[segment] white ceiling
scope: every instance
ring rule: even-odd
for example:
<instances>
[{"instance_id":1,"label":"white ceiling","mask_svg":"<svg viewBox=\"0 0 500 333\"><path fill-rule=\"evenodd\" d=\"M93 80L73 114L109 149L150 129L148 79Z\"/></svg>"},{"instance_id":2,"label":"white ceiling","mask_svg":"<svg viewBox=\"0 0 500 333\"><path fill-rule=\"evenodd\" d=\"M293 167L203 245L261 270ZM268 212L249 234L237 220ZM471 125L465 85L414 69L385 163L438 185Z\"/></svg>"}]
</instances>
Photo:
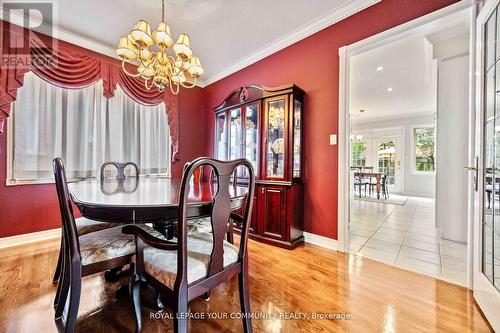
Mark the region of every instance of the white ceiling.
<instances>
[{"instance_id":1,"label":"white ceiling","mask_svg":"<svg viewBox=\"0 0 500 333\"><path fill-rule=\"evenodd\" d=\"M353 123L361 123L391 119L414 117L434 114L436 110L437 68L432 56L432 47L426 37L450 31L467 31L469 22L467 11L462 11L440 20L429 23L407 33L407 37L367 51L351 57L350 68L349 109ZM378 70L381 66L383 70ZM393 91L388 91L391 87ZM361 114L360 110L365 110Z\"/></svg>"},{"instance_id":2,"label":"white ceiling","mask_svg":"<svg viewBox=\"0 0 500 333\"><path fill-rule=\"evenodd\" d=\"M194 52L200 56L205 72L202 79L212 82L228 74L228 69L256 54L283 39L326 17L334 23L332 16L337 15L337 21L380 0L261 0L165 0L166 21L170 25L175 38L183 31L190 35ZM161 0L52 0L56 3L57 13L57 25L60 30L97 42L112 51L116 46L120 37L128 33L138 19L144 19L150 22L154 30L161 19ZM254 58L251 62L259 60Z\"/></svg>"},{"instance_id":3,"label":"white ceiling","mask_svg":"<svg viewBox=\"0 0 500 333\"><path fill-rule=\"evenodd\" d=\"M392 43L355 56L351 60L350 110L354 122L363 122L403 116L407 117L434 113L436 106L436 91L435 66L432 60L432 48L429 42L420 36L416 36ZM360 110L366 111L360 114ZM386 90L392 88L391 92Z\"/></svg>"}]
</instances>

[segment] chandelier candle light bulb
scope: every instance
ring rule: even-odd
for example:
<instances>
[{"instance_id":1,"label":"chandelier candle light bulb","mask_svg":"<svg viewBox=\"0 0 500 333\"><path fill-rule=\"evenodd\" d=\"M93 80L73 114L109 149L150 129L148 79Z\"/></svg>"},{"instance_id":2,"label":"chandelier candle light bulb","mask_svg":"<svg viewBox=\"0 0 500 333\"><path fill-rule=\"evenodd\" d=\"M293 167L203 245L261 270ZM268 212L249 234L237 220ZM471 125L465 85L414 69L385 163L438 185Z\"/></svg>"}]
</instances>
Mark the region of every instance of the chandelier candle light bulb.
<instances>
[{"instance_id":1,"label":"chandelier candle light bulb","mask_svg":"<svg viewBox=\"0 0 500 333\"><path fill-rule=\"evenodd\" d=\"M180 87L191 88L196 85L197 78L201 76L204 72L200 59L194 55L191 46L189 34L181 33L175 44L169 26L164 19L164 0L162 0L162 20L155 31L151 32L150 24L144 20L139 20L134 26L128 35L120 38L116 53L122 61L122 68L126 75L133 77L141 77L144 81L145 86L148 90L156 87L159 91L163 91L168 86L173 94L178 94ZM137 65L136 73L132 73L127 70L126 64ZM172 55L169 55L168 50L172 47Z\"/></svg>"}]
</instances>

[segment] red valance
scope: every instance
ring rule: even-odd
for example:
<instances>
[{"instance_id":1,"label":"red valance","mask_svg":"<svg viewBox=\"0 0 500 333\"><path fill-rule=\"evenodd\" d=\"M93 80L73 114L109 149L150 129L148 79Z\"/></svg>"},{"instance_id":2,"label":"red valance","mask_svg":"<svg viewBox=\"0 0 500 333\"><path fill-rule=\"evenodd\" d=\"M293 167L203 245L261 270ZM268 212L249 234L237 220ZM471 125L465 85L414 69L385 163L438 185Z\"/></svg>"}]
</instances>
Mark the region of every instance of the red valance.
<instances>
[{"instance_id":1,"label":"red valance","mask_svg":"<svg viewBox=\"0 0 500 333\"><path fill-rule=\"evenodd\" d=\"M9 23L1 20L2 26L1 46L2 63L0 67L0 132L3 132L3 122L9 116L11 105L16 99L17 91L23 84L24 74L29 71L51 84L68 89L80 89L91 85L100 80L103 82L104 96L108 98L113 97L117 84L133 100L143 105L153 106L165 102L171 133L173 152L173 162L177 161L178 147L178 104L177 95L173 95L167 88L163 93L153 89L147 91L142 80L125 75L122 70L120 61L68 43L54 39ZM55 65L53 66L40 65L35 61L31 61L27 67L21 60L28 54L30 59L40 59L54 41L58 46L51 52ZM13 61L6 67L4 59L18 59L19 62ZM15 46L26 44L25 48Z\"/></svg>"}]
</instances>

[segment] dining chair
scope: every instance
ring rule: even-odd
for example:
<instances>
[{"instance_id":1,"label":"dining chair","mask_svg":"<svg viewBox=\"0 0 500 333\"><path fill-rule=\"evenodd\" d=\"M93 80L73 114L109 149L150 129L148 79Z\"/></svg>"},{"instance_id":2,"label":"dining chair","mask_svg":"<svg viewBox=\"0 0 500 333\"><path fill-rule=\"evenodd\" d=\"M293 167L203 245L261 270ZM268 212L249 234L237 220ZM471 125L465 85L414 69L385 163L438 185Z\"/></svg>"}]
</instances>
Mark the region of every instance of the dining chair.
<instances>
[{"instance_id":1,"label":"dining chair","mask_svg":"<svg viewBox=\"0 0 500 333\"><path fill-rule=\"evenodd\" d=\"M367 190L367 186L369 185L368 179L367 181L362 175L359 176L354 176L354 195L356 192L356 187L358 187L359 191L359 196L361 199L361 190L363 186L364 188L364 192L366 197Z\"/></svg>"},{"instance_id":2,"label":"dining chair","mask_svg":"<svg viewBox=\"0 0 500 333\"><path fill-rule=\"evenodd\" d=\"M88 233L79 237L68 188L64 164L61 158L54 158L53 165L56 187L62 221L62 250L61 275L54 302L55 310L55 319L58 330L66 333L73 332L76 326L81 290L82 277L112 269L122 267L130 263L135 252L134 239L128 235L124 235L121 231L122 227L114 227ZM64 317L66 304L69 299L69 303Z\"/></svg>"},{"instance_id":3,"label":"dining chair","mask_svg":"<svg viewBox=\"0 0 500 333\"><path fill-rule=\"evenodd\" d=\"M190 234L203 233L209 233L212 231L212 227L211 223L210 216L206 216L202 217L188 218L187 223L187 231L188 235ZM227 235L227 241L234 245L234 235L233 224L230 218L228 222ZM195 170L193 180L194 182L201 181L202 177L204 174L203 170L203 166L201 166ZM211 183L217 178L213 169L210 170L208 182ZM233 178L232 182L233 186L236 186L236 180L235 173L233 173ZM190 162L188 162L183 166L184 173L189 166ZM173 234L176 235L175 231Z\"/></svg>"},{"instance_id":4,"label":"dining chair","mask_svg":"<svg viewBox=\"0 0 500 333\"><path fill-rule=\"evenodd\" d=\"M119 223L105 222L97 221L88 219L84 217L75 218L75 223L77 231L78 236L82 236L90 233L110 228L122 226L123 225ZM63 249L64 237L61 237L61 241L58 259L55 271L54 270L53 283L56 284L60 280L62 268L62 253Z\"/></svg>"},{"instance_id":5,"label":"dining chair","mask_svg":"<svg viewBox=\"0 0 500 333\"><path fill-rule=\"evenodd\" d=\"M84 217L80 217L75 219L75 223L77 228L77 234L80 236L93 232L102 230L114 227L121 226L121 224L109 222L97 221L88 219ZM58 283L61 276L62 258L63 238L62 236L60 249L59 256L53 278L53 284ZM116 162L106 162L101 168L101 181L103 178L105 168L108 164L112 164ZM131 163L136 169L136 173L138 176L137 166L131 162L126 163L122 163L124 166L124 168Z\"/></svg>"},{"instance_id":6,"label":"dining chair","mask_svg":"<svg viewBox=\"0 0 500 333\"><path fill-rule=\"evenodd\" d=\"M106 161L101 167L100 172L100 176L101 180L105 180L105 168L110 165L112 165L116 168L117 172L116 176L115 176L117 180L122 180L126 179L125 170L128 166L131 166L135 171L135 177L138 178L140 173L139 174L139 169L137 165L133 162L124 162Z\"/></svg>"},{"instance_id":7,"label":"dining chair","mask_svg":"<svg viewBox=\"0 0 500 333\"><path fill-rule=\"evenodd\" d=\"M241 312L246 314L250 313L248 282L248 260L247 245L249 225L252 209L255 181L253 168L249 160L221 161L208 158L197 158L184 170L179 199L178 236L175 242L159 237L155 237L148 226L135 224L123 227L123 233L135 235L136 245L136 263L131 281L131 290L136 320L136 332L141 332L142 326L140 288L145 283L151 286L162 296L162 300L170 303L174 312L174 333L186 333L188 328L188 302L205 294L218 285L231 279L234 275L238 275ZM218 190L214 197L211 212L212 233L187 234L187 217L189 182L196 168L203 165L214 168ZM247 168L249 175L243 215L231 213L230 179L233 172L239 165ZM239 247L226 241L227 222L230 217L243 224ZM244 333L252 332L250 316L242 316Z\"/></svg>"}]
</instances>

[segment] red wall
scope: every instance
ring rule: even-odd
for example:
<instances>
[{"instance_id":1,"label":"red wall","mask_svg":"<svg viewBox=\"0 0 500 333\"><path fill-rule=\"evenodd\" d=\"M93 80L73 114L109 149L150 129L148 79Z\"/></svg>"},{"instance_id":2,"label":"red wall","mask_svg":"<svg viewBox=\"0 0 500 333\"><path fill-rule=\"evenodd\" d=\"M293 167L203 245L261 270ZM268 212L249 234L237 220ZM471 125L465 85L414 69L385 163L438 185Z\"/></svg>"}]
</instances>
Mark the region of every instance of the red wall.
<instances>
[{"instance_id":1,"label":"red wall","mask_svg":"<svg viewBox=\"0 0 500 333\"><path fill-rule=\"evenodd\" d=\"M6 172L6 139L7 135L6 130L0 137L0 238L10 236L56 228L60 226L60 216L55 189L54 185L27 185L5 186ZM179 161L172 166L172 177L181 177L183 164L202 154L202 135L201 128L203 116L203 91L200 87L187 90L183 90L179 95L179 128L180 132L179 149Z\"/></svg>"},{"instance_id":2,"label":"red wall","mask_svg":"<svg viewBox=\"0 0 500 333\"><path fill-rule=\"evenodd\" d=\"M337 183L338 179L337 164L337 146L329 146L329 134L338 133L338 68L339 64L338 49L451 4L457 0L383 0L382 2L317 33L227 77L205 88L207 112L205 112L206 122L210 127L205 131L207 155L213 153L214 114L211 110L221 102L234 88L252 83L265 86L277 86L294 83L306 91L305 112L305 135L304 139L305 163L305 230L309 232L332 238L337 239Z\"/></svg>"}]
</instances>

